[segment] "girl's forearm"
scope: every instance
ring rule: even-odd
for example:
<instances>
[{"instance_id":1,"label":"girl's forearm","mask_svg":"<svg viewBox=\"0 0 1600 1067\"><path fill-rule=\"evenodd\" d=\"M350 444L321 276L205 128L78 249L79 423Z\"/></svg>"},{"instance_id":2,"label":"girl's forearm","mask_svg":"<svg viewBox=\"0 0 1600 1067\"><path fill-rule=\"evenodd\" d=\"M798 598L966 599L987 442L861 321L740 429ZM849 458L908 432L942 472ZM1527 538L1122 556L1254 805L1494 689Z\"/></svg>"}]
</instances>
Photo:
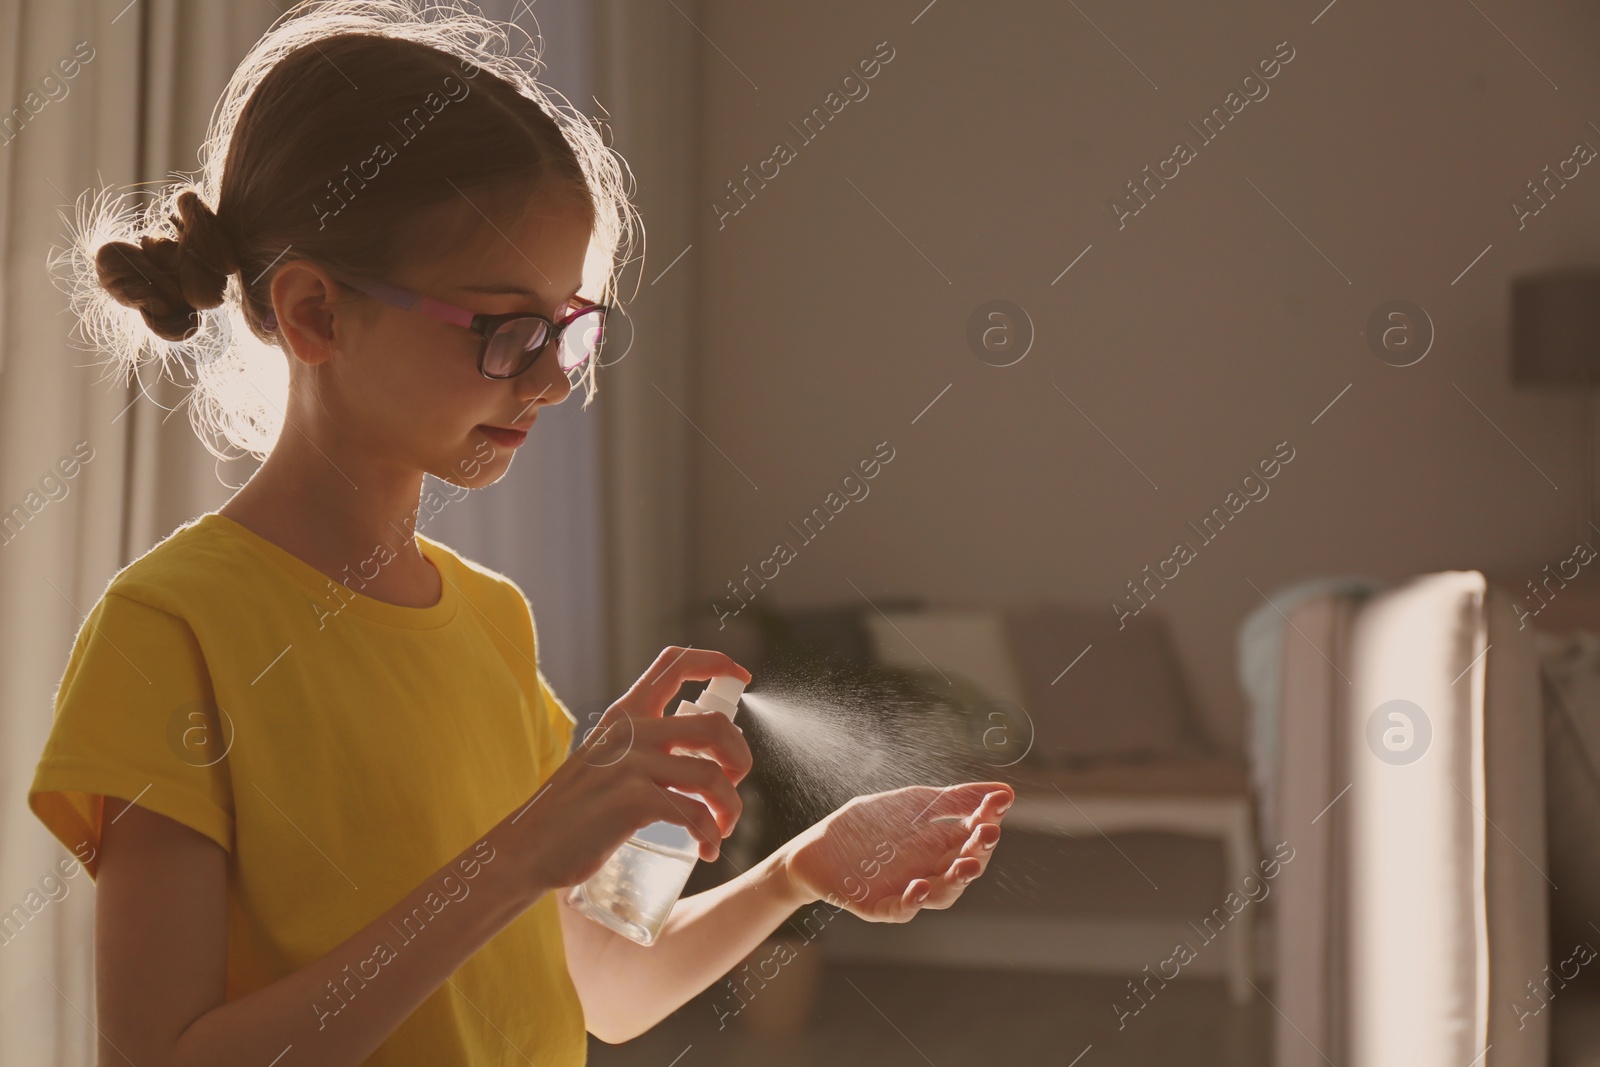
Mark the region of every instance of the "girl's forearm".
<instances>
[{"instance_id":1,"label":"girl's forearm","mask_svg":"<svg viewBox=\"0 0 1600 1067\"><path fill-rule=\"evenodd\" d=\"M362 1062L474 953L537 900L545 889L524 884L514 845L509 842L504 820L473 845L433 873L395 905L325 955L273 983L201 1015L179 1037L167 1064L194 1067L251 1062L270 1064L292 1048L284 1062L322 1067L352 1067Z\"/></svg>"},{"instance_id":2,"label":"girl's forearm","mask_svg":"<svg viewBox=\"0 0 1600 1067\"><path fill-rule=\"evenodd\" d=\"M604 937L585 985L605 992L600 1004L584 1004L589 1031L613 1044L642 1034L731 970L790 914L811 901L795 889L783 867L786 849L781 849L720 886L678 900L654 945L643 946L596 926L597 936Z\"/></svg>"}]
</instances>

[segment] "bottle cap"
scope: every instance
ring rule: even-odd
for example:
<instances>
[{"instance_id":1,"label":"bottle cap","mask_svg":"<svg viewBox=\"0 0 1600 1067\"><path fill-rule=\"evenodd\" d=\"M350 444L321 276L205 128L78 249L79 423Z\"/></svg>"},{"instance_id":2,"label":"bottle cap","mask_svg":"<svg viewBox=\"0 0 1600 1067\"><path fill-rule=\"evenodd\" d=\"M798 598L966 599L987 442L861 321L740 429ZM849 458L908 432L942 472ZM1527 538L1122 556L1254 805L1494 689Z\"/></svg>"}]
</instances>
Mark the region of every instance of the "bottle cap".
<instances>
[{"instance_id":1,"label":"bottle cap","mask_svg":"<svg viewBox=\"0 0 1600 1067\"><path fill-rule=\"evenodd\" d=\"M713 710L721 713L731 720L735 717L737 706L745 687L746 683L734 676L718 676L711 679L705 690L696 701L697 705L706 710Z\"/></svg>"}]
</instances>

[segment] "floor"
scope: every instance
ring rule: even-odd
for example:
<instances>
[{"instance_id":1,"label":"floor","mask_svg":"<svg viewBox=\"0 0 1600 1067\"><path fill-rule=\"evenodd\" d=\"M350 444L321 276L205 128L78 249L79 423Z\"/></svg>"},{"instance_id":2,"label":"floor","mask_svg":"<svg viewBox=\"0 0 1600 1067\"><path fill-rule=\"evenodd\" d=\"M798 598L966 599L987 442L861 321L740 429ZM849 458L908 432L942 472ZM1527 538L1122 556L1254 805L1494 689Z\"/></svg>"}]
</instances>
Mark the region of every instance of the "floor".
<instances>
[{"instance_id":1,"label":"floor","mask_svg":"<svg viewBox=\"0 0 1600 1067\"><path fill-rule=\"evenodd\" d=\"M729 1017L730 993L719 982L642 1037L618 1046L590 1040L590 1063L596 1067L717 1067L756 1063L764 1067L887 1065L950 1067L992 1067L997 1064L1090 1067L1184 1064L1188 1067L1266 1067L1273 1010L1262 998L1240 1009L1230 1009L1222 982L1198 979L1170 983L1135 1016L1127 1015L1120 1030L1114 1005L1127 998L1126 978L828 962L821 970L821 983L807 1029L795 1035L771 1036L755 1033L736 1016Z\"/></svg>"}]
</instances>

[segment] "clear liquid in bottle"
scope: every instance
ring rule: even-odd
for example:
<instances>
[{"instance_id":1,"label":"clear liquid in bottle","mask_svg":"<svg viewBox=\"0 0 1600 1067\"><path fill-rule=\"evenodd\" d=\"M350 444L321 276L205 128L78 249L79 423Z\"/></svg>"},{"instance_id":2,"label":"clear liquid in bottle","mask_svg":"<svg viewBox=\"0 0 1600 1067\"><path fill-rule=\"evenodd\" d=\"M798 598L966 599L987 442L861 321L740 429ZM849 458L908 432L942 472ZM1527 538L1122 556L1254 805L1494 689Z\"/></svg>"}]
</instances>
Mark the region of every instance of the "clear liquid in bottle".
<instances>
[{"instance_id":1,"label":"clear liquid in bottle","mask_svg":"<svg viewBox=\"0 0 1600 1067\"><path fill-rule=\"evenodd\" d=\"M641 830L620 847L591 879L573 887L567 902L582 913L641 945L653 944L683 889L698 858L698 844L684 827L661 821Z\"/></svg>"}]
</instances>

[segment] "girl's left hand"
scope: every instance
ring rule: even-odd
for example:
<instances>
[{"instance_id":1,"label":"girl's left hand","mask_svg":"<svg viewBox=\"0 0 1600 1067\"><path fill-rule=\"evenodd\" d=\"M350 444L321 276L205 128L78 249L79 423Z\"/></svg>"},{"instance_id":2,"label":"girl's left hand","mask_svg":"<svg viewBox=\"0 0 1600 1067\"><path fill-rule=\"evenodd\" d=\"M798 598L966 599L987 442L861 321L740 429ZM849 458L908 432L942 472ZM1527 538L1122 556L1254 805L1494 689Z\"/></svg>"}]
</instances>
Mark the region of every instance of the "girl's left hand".
<instances>
[{"instance_id":1,"label":"girl's left hand","mask_svg":"<svg viewBox=\"0 0 1600 1067\"><path fill-rule=\"evenodd\" d=\"M783 867L796 894L807 901L824 900L871 922L907 922L922 908L947 909L985 869L1001 834L1000 818L1015 798L1012 786L1002 782L970 782L946 787L914 786L857 797L787 843Z\"/></svg>"}]
</instances>

